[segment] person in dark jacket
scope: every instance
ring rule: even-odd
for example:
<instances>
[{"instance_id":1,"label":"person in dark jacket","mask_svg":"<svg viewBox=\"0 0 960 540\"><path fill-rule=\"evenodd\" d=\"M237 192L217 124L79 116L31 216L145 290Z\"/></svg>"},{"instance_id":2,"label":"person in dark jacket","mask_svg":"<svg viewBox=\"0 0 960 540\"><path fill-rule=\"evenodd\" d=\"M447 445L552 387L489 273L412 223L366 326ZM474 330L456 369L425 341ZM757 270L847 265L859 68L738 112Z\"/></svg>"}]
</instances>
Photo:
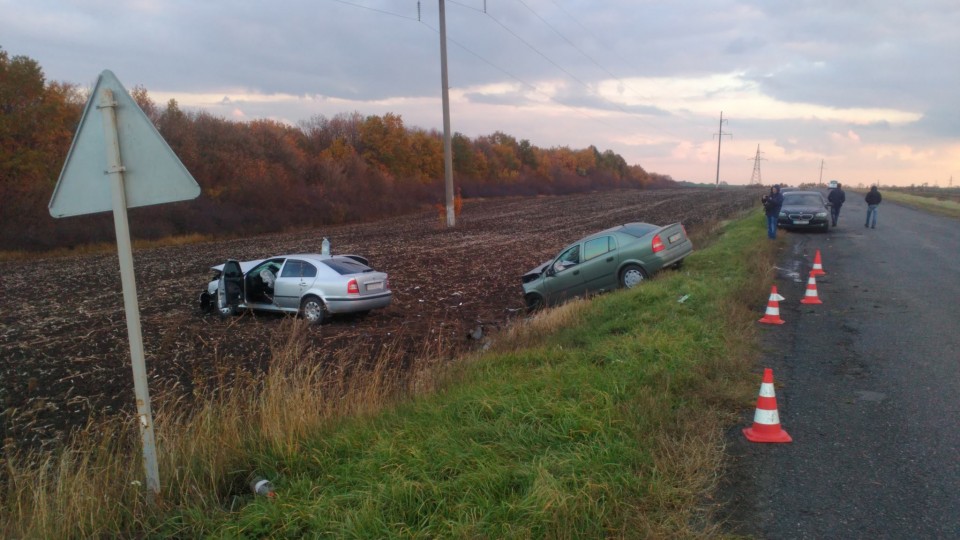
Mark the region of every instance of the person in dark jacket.
<instances>
[{"instance_id":1,"label":"person in dark jacket","mask_svg":"<svg viewBox=\"0 0 960 540\"><path fill-rule=\"evenodd\" d=\"M866 194L865 200L868 206L866 217L865 227L876 228L878 209L878 205L882 202L882 197L876 185L873 185L867 195Z\"/></svg>"},{"instance_id":2,"label":"person in dark jacket","mask_svg":"<svg viewBox=\"0 0 960 540\"><path fill-rule=\"evenodd\" d=\"M768 231L768 238L775 239L777 230L777 221L783 202L783 196L780 191L780 187L778 184L772 186L769 194L762 197L762 201L767 219Z\"/></svg>"},{"instance_id":3,"label":"person in dark jacket","mask_svg":"<svg viewBox=\"0 0 960 540\"><path fill-rule=\"evenodd\" d=\"M842 188L842 184L837 183L837 187L830 191L828 195L828 200L831 204L831 209L832 225L836 228L840 212L841 207L845 201L845 194Z\"/></svg>"}]
</instances>

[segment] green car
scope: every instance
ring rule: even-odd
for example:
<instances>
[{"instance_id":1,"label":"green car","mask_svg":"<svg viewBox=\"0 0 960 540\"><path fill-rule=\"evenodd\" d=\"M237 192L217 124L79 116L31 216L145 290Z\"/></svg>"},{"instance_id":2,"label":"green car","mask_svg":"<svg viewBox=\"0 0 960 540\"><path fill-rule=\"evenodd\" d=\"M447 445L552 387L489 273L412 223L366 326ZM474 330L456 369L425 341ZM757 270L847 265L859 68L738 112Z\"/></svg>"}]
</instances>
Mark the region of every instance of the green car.
<instances>
[{"instance_id":1,"label":"green car","mask_svg":"<svg viewBox=\"0 0 960 540\"><path fill-rule=\"evenodd\" d=\"M664 267L681 265L684 258L692 252L693 247L681 223L662 226L638 222L625 224L593 234L565 247L556 257L531 270L522 277L525 303L529 312L536 311L544 306L558 304L570 298L608 291L620 287L633 288Z\"/></svg>"}]
</instances>

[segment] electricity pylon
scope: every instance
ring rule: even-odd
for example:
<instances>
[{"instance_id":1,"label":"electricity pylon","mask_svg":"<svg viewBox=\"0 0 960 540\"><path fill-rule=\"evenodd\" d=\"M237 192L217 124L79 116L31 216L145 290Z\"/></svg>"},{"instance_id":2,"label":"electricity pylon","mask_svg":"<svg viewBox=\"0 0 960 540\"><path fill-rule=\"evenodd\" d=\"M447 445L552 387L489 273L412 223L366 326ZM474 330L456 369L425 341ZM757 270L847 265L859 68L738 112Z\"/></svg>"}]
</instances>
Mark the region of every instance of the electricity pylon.
<instances>
[{"instance_id":1,"label":"electricity pylon","mask_svg":"<svg viewBox=\"0 0 960 540\"><path fill-rule=\"evenodd\" d=\"M751 185L762 185L760 162L766 159L761 157L761 153L758 143L757 151L756 155L754 159L754 166L753 171L750 182Z\"/></svg>"}]
</instances>

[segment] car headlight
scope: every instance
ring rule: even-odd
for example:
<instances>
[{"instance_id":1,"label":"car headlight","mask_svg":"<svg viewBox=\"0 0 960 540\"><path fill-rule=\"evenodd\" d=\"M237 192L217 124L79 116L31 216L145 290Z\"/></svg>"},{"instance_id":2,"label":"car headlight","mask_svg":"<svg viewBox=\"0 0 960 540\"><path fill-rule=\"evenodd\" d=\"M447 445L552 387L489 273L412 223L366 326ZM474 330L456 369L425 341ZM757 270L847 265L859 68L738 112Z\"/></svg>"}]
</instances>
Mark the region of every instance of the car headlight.
<instances>
[{"instance_id":1,"label":"car headlight","mask_svg":"<svg viewBox=\"0 0 960 540\"><path fill-rule=\"evenodd\" d=\"M828 215L827 214L826 212L818 212L816 215L816 217L820 218L824 218Z\"/></svg>"},{"instance_id":2,"label":"car headlight","mask_svg":"<svg viewBox=\"0 0 960 540\"><path fill-rule=\"evenodd\" d=\"M783 217L783 218L787 217L787 213L782 211L781 211L779 215L779 217Z\"/></svg>"}]
</instances>

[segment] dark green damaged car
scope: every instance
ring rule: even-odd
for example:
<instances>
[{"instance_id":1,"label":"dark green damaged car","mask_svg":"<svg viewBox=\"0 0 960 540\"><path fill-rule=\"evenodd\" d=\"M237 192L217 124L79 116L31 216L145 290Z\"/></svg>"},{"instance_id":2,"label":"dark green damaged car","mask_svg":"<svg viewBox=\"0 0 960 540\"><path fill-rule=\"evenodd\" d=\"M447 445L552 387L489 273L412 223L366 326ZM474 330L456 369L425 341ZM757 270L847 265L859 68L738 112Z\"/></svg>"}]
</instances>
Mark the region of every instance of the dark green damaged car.
<instances>
[{"instance_id":1,"label":"dark green damaged car","mask_svg":"<svg viewBox=\"0 0 960 540\"><path fill-rule=\"evenodd\" d=\"M619 287L632 288L663 268L671 265L679 267L685 257L692 252L693 247L681 222L663 226L636 222L615 227L587 236L564 248L557 256L526 273L522 278L525 301L528 311L534 311L544 306L558 304L570 298L612 290Z\"/></svg>"}]
</instances>

